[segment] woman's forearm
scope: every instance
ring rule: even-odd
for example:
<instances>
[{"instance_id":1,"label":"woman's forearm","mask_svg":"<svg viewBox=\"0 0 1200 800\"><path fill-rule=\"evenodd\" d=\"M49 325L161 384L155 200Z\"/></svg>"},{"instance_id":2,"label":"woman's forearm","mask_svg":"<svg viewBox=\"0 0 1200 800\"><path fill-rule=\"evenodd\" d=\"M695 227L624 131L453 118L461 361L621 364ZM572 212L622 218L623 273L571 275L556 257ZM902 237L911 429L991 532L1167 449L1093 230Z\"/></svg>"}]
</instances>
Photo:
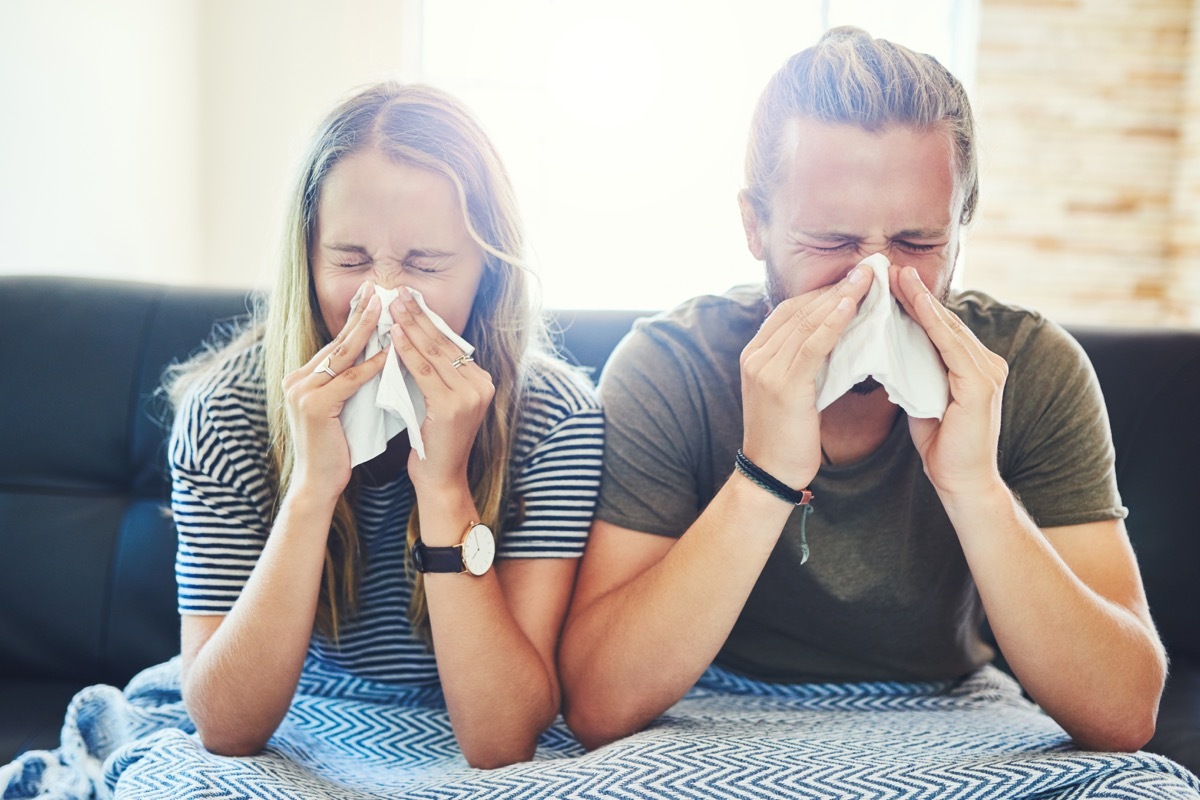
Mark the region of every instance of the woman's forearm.
<instances>
[{"instance_id":1,"label":"woman's forearm","mask_svg":"<svg viewBox=\"0 0 1200 800\"><path fill-rule=\"evenodd\" d=\"M470 765L489 769L532 758L537 738L558 715L560 697L552 650L543 655L520 626L511 609L495 565L481 577L465 573L426 573L424 583L439 675L455 735ZM423 541L432 546L457 545L470 522L480 519L466 488L419 500ZM562 594L563 606L569 593L569 579Z\"/></svg>"},{"instance_id":2,"label":"woman's forearm","mask_svg":"<svg viewBox=\"0 0 1200 800\"><path fill-rule=\"evenodd\" d=\"M217 624L200 617L185 618L183 626L183 693L188 710L207 749L226 755L246 755L259 752L278 726L292 701L312 634L332 508L329 500L321 500L295 486L282 504L273 529L251 575L232 610Z\"/></svg>"}]
</instances>

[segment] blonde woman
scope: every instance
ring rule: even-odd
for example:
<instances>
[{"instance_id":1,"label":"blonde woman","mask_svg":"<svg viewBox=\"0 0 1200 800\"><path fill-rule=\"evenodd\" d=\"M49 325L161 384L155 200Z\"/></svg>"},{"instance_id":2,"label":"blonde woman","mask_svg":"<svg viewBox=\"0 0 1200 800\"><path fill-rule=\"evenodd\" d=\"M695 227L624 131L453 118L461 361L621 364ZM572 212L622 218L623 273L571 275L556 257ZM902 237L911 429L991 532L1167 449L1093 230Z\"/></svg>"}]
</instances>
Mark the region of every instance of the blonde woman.
<instances>
[{"instance_id":1,"label":"blonde woman","mask_svg":"<svg viewBox=\"0 0 1200 800\"><path fill-rule=\"evenodd\" d=\"M456 741L470 765L489 768L529 759L561 706L554 652L597 493L603 426L589 383L550 356L543 324L532 308L514 199L505 171L480 126L456 100L431 88L383 84L361 91L335 109L320 127L303 166L290 214L290 242L265 319L222 350L182 367L171 388L178 410L170 447L174 513L180 536L177 569L182 630L182 693L200 739L211 753L240 756L259 753L278 729L298 690L334 696L351 680L376 686L441 686ZM414 451L407 431L389 440L383 453L353 469L340 416L345 403L395 358L414 376L428 410L420 431L425 458ZM386 309L394 321L382 350L362 359L385 309L376 288L400 292ZM474 349L470 354L441 332L416 296Z\"/></svg>"}]
</instances>

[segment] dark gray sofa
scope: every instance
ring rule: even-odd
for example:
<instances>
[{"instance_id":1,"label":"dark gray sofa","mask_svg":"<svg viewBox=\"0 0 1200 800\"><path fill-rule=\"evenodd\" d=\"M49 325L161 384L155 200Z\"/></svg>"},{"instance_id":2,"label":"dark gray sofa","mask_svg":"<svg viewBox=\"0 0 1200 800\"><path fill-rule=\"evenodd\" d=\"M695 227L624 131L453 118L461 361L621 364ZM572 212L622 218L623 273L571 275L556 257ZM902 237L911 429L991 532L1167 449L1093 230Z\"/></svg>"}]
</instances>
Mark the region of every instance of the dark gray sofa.
<instances>
[{"instance_id":1,"label":"dark gray sofa","mask_svg":"<svg viewBox=\"0 0 1200 800\"><path fill-rule=\"evenodd\" d=\"M56 746L67 701L81 686L101 682L122 686L137 670L178 653L178 623L174 603L174 530L163 510L168 501L165 462L166 409L155 393L164 366L191 353L217 323L244 315L248 301L242 292L55 277L0 277L0 340L3 344L0 399L0 764L26 749ZM1200 332L1081 328L1072 330L1092 358L1106 396L1117 451L1119 483L1131 514L1127 524L1141 564L1152 611L1171 655L1172 671L1152 748L1200 773L1200 486ZM580 363L599 369L637 311L559 313L565 349Z\"/></svg>"}]
</instances>

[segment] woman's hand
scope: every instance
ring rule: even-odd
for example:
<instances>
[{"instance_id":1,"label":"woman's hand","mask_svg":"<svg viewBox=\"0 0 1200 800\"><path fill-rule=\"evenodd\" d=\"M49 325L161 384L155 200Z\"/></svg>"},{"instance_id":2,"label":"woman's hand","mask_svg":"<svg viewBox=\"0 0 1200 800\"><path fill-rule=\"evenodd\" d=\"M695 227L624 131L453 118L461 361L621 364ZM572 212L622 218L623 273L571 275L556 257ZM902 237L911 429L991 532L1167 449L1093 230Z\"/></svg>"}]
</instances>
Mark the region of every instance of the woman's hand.
<instances>
[{"instance_id":1,"label":"woman's hand","mask_svg":"<svg viewBox=\"0 0 1200 800\"><path fill-rule=\"evenodd\" d=\"M467 464L472 445L495 392L491 377L488 372L472 361L455 361L465 354L434 325L406 287L400 287L399 295L390 308L394 323L391 333L394 346L402 363L414 377L425 399L426 417L421 427L426 457L423 461L414 451L409 458L409 475L419 499L426 492L449 488L461 490L467 488Z\"/></svg>"},{"instance_id":2,"label":"woman's hand","mask_svg":"<svg viewBox=\"0 0 1200 800\"><path fill-rule=\"evenodd\" d=\"M821 367L856 312L857 303L866 295L874 274L866 267L856 267L838 283L786 300L773 310L757 334L744 349L740 358L744 412L744 455L757 465L793 489L807 487L821 465L819 414L816 409L816 379Z\"/></svg>"},{"instance_id":3,"label":"woman's hand","mask_svg":"<svg viewBox=\"0 0 1200 800\"><path fill-rule=\"evenodd\" d=\"M345 402L368 381L383 369L388 352L386 348L361 364L354 365L371 336L375 336L381 311L379 299L371 282L365 282L354 299L369 295L369 302L355 304L342 331L305 364L285 377L283 383L288 422L295 451L294 482L337 496L344 490L351 476L349 450L339 417ZM327 360L334 377L320 369Z\"/></svg>"}]
</instances>

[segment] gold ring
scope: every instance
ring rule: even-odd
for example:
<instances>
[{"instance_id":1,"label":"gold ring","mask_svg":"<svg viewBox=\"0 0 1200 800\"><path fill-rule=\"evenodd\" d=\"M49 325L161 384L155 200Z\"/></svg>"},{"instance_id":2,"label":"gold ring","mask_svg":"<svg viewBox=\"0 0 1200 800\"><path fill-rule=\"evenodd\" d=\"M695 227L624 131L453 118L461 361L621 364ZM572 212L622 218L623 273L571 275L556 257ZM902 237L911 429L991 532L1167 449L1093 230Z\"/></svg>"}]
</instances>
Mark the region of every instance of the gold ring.
<instances>
[{"instance_id":1,"label":"gold ring","mask_svg":"<svg viewBox=\"0 0 1200 800\"><path fill-rule=\"evenodd\" d=\"M452 366L457 369L466 363L470 363L474 361L473 356L465 354L455 358L452 362Z\"/></svg>"},{"instance_id":2,"label":"gold ring","mask_svg":"<svg viewBox=\"0 0 1200 800\"><path fill-rule=\"evenodd\" d=\"M325 373L332 378L336 378L338 373L331 368L331 356L326 356L313 371L314 374Z\"/></svg>"}]
</instances>

